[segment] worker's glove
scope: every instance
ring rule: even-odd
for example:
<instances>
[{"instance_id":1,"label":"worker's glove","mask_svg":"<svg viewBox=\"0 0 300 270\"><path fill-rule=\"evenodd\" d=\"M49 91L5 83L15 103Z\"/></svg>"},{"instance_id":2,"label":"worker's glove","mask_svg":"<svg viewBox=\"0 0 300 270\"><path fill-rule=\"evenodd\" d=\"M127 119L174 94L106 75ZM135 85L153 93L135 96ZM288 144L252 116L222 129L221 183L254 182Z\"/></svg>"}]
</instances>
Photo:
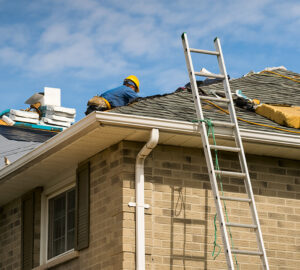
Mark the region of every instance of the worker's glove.
<instances>
[{"instance_id":1,"label":"worker's glove","mask_svg":"<svg viewBox=\"0 0 300 270\"><path fill-rule=\"evenodd\" d=\"M98 96L95 96L89 100L87 104L89 106L106 106L105 102L102 98Z\"/></svg>"}]
</instances>

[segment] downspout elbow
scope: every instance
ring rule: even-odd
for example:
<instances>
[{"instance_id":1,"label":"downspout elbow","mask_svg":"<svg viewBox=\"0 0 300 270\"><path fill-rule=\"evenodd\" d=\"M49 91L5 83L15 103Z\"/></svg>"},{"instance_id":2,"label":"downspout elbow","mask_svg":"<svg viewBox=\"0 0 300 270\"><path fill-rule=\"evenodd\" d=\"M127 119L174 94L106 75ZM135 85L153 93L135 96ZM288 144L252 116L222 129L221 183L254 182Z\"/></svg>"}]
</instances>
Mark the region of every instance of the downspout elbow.
<instances>
[{"instance_id":1,"label":"downspout elbow","mask_svg":"<svg viewBox=\"0 0 300 270\"><path fill-rule=\"evenodd\" d=\"M157 129L152 129L150 137L148 141L140 151L137 156L137 161L138 163L140 159L146 160L145 159L156 146L158 142L159 138L159 130Z\"/></svg>"}]
</instances>

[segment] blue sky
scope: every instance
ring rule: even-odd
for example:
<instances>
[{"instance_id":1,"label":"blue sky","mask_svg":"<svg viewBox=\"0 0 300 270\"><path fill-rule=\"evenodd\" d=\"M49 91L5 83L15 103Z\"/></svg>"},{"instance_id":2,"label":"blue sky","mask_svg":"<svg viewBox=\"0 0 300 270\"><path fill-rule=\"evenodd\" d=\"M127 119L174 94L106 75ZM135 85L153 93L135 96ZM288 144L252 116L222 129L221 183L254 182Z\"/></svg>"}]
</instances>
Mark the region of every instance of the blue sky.
<instances>
[{"instance_id":1,"label":"blue sky","mask_svg":"<svg viewBox=\"0 0 300 270\"><path fill-rule=\"evenodd\" d=\"M62 88L62 106L76 108L78 120L82 118L89 98L106 90L120 85L124 77L133 74L140 78L141 97L172 92L188 82L188 78L181 40L182 31L188 33L190 47L214 50L213 40L216 36L220 37L228 73L233 78L240 77L251 70L260 71L266 67L283 65L290 70L300 73L300 1L253 0L249 1L239 0L228 1L176 0L169 1L159 0L144 1L132 0L35 0L31 1L19 0L0 0L0 88L1 98L0 111L8 108L21 109L26 108L24 101L36 92L42 91L44 86ZM213 56L194 59L196 70L204 67L216 73L217 62Z\"/></svg>"}]
</instances>

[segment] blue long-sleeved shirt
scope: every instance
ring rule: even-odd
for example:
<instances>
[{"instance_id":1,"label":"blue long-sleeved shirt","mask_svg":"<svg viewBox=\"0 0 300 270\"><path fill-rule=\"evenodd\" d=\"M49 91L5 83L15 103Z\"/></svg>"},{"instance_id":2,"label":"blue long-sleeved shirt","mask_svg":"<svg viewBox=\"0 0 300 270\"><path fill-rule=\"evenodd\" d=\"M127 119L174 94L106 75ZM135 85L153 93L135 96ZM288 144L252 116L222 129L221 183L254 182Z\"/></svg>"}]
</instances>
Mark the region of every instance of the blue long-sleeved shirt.
<instances>
[{"instance_id":1,"label":"blue long-sleeved shirt","mask_svg":"<svg viewBox=\"0 0 300 270\"><path fill-rule=\"evenodd\" d=\"M112 108L120 106L124 106L126 105L138 97L137 93L129 87L128 87L124 85L121 86L107 91L100 95L104 98L109 102Z\"/></svg>"}]
</instances>

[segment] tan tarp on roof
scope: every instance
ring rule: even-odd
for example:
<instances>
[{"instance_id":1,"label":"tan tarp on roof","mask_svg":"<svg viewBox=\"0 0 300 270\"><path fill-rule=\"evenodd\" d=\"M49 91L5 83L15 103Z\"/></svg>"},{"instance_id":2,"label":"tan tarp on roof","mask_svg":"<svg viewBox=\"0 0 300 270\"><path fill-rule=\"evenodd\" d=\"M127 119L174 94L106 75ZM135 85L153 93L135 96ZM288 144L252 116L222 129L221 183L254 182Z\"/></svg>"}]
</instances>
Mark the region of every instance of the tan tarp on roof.
<instances>
[{"instance_id":1,"label":"tan tarp on roof","mask_svg":"<svg viewBox=\"0 0 300 270\"><path fill-rule=\"evenodd\" d=\"M295 128L300 128L300 107L292 106L285 106L275 105L261 104L263 105L257 107L256 112L256 113L265 117L281 125L282 125Z\"/></svg>"}]
</instances>

